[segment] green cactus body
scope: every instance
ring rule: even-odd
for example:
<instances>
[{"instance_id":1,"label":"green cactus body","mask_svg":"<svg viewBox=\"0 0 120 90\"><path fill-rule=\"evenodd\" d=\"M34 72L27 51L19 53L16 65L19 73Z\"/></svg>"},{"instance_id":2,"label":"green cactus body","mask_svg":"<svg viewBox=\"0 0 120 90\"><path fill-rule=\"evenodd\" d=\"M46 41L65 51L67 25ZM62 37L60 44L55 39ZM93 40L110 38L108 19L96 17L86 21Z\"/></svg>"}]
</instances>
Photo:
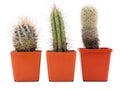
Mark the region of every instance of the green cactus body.
<instances>
[{"instance_id":1,"label":"green cactus body","mask_svg":"<svg viewBox=\"0 0 120 90\"><path fill-rule=\"evenodd\" d=\"M13 39L14 46L16 50L16 51L20 52L24 51L22 52L31 51L35 51L35 50L37 47L37 37L34 26L30 24L29 20L26 18L22 20L21 23L22 24L17 25L14 30Z\"/></svg>"},{"instance_id":2,"label":"green cactus body","mask_svg":"<svg viewBox=\"0 0 120 90\"><path fill-rule=\"evenodd\" d=\"M54 8L51 13L51 21L52 31L53 41L53 45L54 51L58 52L62 52L67 51L66 36L65 35L64 24L61 12L55 7Z\"/></svg>"},{"instance_id":3,"label":"green cactus body","mask_svg":"<svg viewBox=\"0 0 120 90\"><path fill-rule=\"evenodd\" d=\"M97 12L95 8L90 6L87 6L83 8L81 13L81 17L82 31L82 39L85 47L89 49L95 49L99 48L99 41L98 37L97 24Z\"/></svg>"}]
</instances>

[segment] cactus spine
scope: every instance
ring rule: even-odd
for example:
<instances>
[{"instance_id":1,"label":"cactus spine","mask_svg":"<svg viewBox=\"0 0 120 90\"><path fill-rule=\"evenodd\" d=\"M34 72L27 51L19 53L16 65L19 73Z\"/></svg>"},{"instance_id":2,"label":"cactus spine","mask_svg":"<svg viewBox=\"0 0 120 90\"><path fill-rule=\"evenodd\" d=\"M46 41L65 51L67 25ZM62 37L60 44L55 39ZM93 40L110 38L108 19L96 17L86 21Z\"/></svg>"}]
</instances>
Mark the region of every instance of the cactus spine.
<instances>
[{"instance_id":1,"label":"cactus spine","mask_svg":"<svg viewBox=\"0 0 120 90\"><path fill-rule=\"evenodd\" d=\"M65 27L64 29L64 24L61 12L56 8L56 7L55 5L52 11L50 16L51 20L52 33L53 41L53 48L55 52L63 52L67 51L67 47L66 40L65 29L64 31Z\"/></svg>"},{"instance_id":2,"label":"cactus spine","mask_svg":"<svg viewBox=\"0 0 120 90\"><path fill-rule=\"evenodd\" d=\"M81 12L81 17L82 31L82 38L84 45L87 49L98 49L99 47L99 42L97 28L97 12L95 8L91 6L87 6L83 8Z\"/></svg>"},{"instance_id":3,"label":"cactus spine","mask_svg":"<svg viewBox=\"0 0 120 90\"><path fill-rule=\"evenodd\" d=\"M22 52L31 51L35 51L35 50L37 47L37 36L35 31L35 27L31 24L30 20L26 17L22 19L21 19L20 23L16 26L15 25L13 36L13 43L16 51L20 52L24 51Z\"/></svg>"}]
</instances>

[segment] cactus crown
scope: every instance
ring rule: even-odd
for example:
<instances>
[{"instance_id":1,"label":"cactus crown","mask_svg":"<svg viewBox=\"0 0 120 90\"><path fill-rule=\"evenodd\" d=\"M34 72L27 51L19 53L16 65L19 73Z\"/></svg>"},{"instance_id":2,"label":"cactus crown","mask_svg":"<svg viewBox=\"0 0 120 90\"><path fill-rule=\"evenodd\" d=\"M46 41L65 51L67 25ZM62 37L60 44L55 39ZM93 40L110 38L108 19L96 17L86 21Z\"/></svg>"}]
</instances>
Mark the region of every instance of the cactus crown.
<instances>
[{"instance_id":1,"label":"cactus crown","mask_svg":"<svg viewBox=\"0 0 120 90\"><path fill-rule=\"evenodd\" d=\"M52 33L53 41L53 50L56 52L63 52L67 51L67 46L66 39L65 30L63 29L65 29L63 20L61 12L56 8L56 7L55 5L52 11L50 16L51 20Z\"/></svg>"},{"instance_id":2,"label":"cactus crown","mask_svg":"<svg viewBox=\"0 0 120 90\"><path fill-rule=\"evenodd\" d=\"M21 20L19 24L15 26L13 36L13 42L15 50L19 52L22 52L35 51L35 50L37 47L37 35L36 34L34 25L32 25L31 21L26 17L22 19Z\"/></svg>"},{"instance_id":3,"label":"cactus crown","mask_svg":"<svg viewBox=\"0 0 120 90\"><path fill-rule=\"evenodd\" d=\"M81 12L81 17L82 31L82 38L84 45L87 49L95 49L99 48L99 42L97 28L97 12L95 8L91 6L87 6L83 8Z\"/></svg>"},{"instance_id":4,"label":"cactus crown","mask_svg":"<svg viewBox=\"0 0 120 90\"><path fill-rule=\"evenodd\" d=\"M96 27L97 25L97 13L96 8L95 8L91 6L87 6L83 8L81 14L81 20L82 26L87 27Z\"/></svg>"}]
</instances>

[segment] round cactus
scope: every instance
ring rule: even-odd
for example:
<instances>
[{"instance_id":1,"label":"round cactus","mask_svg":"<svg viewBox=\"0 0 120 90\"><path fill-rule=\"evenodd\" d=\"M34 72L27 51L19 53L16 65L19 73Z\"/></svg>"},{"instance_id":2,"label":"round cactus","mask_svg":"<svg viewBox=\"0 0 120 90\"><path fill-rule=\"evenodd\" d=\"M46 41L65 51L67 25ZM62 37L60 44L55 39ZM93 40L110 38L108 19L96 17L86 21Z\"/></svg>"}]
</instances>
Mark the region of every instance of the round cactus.
<instances>
[{"instance_id":1,"label":"round cactus","mask_svg":"<svg viewBox=\"0 0 120 90\"><path fill-rule=\"evenodd\" d=\"M50 16L51 20L52 33L53 39L53 48L55 52L63 52L67 51L67 45L66 40L65 29L64 31L65 27L64 29L64 24L61 12L56 8L56 7L55 5L52 11Z\"/></svg>"},{"instance_id":2,"label":"round cactus","mask_svg":"<svg viewBox=\"0 0 120 90\"><path fill-rule=\"evenodd\" d=\"M83 8L81 12L81 17L82 31L82 38L84 45L87 49L98 49L99 47L98 30L97 32L97 13L96 8L95 8L91 6L87 6Z\"/></svg>"},{"instance_id":3,"label":"round cactus","mask_svg":"<svg viewBox=\"0 0 120 90\"><path fill-rule=\"evenodd\" d=\"M13 42L15 50L19 52L35 51L35 50L37 47L37 37L34 25L32 25L31 21L26 17L22 19L21 20L19 24L15 26L13 36Z\"/></svg>"}]
</instances>

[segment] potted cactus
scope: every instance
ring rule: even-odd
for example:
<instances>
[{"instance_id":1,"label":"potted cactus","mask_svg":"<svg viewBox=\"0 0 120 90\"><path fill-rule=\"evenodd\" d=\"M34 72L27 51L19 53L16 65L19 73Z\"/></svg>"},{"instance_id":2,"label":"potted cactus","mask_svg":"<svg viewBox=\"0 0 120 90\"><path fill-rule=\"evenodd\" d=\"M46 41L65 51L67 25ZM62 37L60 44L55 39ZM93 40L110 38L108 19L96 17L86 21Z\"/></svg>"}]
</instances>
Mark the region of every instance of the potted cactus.
<instances>
[{"instance_id":1,"label":"potted cactus","mask_svg":"<svg viewBox=\"0 0 120 90\"><path fill-rule=\"evenodd\" d=\"M52 11L50 16L51 20L52 33L53 41L53 49L51 52L50 50L46 52L47 58L48 73L49 81L73 81L74 79L75 62L76 60L76 51L72 50L67 50L66 36L64 24L62 16L62 13L58 10L60 9L55 8L57 7L55 5Z\"/></svg>"},{"instance_id":2,"label":"potted cactus","mask_svg":"<svg viewBox=\"0 0 120 90\"><path fill-rule=\"evenodd\" d=\"M13 45L15 49L14 51L11 51L11 57L12 65L14 80L17 81L38 81L39 79L40 66L41 52L40 50L36 50L37 46L37 39L36 30L34 26L30 20L26 17L20 20L19 24L14 27L13 38L12 37L13 41Z\"/></svg>"},{"instance_id":3,"label":"potted cactus","mask_svg":"<svg viewBox=\"0 0 120 90\"><path fill-rule=\"evenodd\" d=\"M95 7L91 6L86 6L82 9L81 13L81 17L82 31L82 40L85 47L86 48L80 48L79 51L81 55L79 56L81 56L82 72L83 80L86 81L107 81L108 79L108 74L110 61L110 57L112 50L113 49L102 47L104 48L100 48L99 45L99 41L97 27L97 12Z\"/></svg>"}]
</instances>

